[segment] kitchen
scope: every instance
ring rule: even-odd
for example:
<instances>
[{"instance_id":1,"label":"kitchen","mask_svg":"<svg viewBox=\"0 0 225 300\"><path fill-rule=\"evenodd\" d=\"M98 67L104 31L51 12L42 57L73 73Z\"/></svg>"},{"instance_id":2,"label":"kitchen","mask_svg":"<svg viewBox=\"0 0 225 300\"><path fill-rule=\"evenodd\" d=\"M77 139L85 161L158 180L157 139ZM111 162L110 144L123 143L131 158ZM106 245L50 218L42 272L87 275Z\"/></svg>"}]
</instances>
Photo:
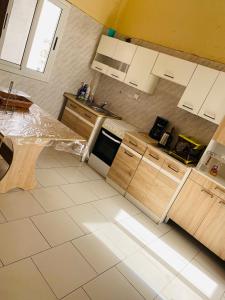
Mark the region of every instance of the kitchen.
<instances>
[{"instance_id":1,"label":"kitchen","mask_svg":"<svg viewBox=\"0 0 225 300\"><path fill-rule=\"evenodd\" d=\"M20 299L14 293L25 295L22 286L15 287L15 291L8 291L9 284L14 287L14 283L7 279L6 274L21 276L26 282L26 268L37 277L41 275L48 284L48 288L37 278L37 283L44 291L44 299L140 299L223 299L225 288L224 261L225 257L224 213L224 162L225 148L224 143L225 127L223 119L225 113L224 98L224 61L211 44L206 48L201 48L195 35L191 40L195 49L187 48L187 39L179 45L179 37L166 42L158 42L151 29L143 30L142 35L128 22L133 15L137 21L147 4L139 5L132 1L121 3L118 15L114 15L118 2L113 0L107 9L102 3L97 12L90 6L74 1L75 6L71 7L68 21L60 43L55 38L53 44L58 52L48 74L42 79L29 77L31 73L8 72L5 65L0 73L1 85L5 87L13 80L17 88L31 95L34 103L47 111L88 142L80 160L69 153L59 152L47 146L37 161L38 187L27 192L17 191L0 195L1 236L8 224L24 220L31 221L48 243L38 251L27 249L25 244L24 255L20 254L17 259L9 257L18 253L5 254L12 247L4 236L5 244L0 252L0 275L4 283L0 288L0 293L7 299ZM75 96L79 90L81 81L90 84L90 101ZM65 282L60 281L60 268L65 268ZM64 146L63 150L73 153L74 148ZM155 8L161 11L164 7L155 3ZM174 12L168 8L177 26ZM20 215L13 211L13 207L22 211ZM67 258L64 265L62 261L56 266L55 262ZM29 212L32 201L35 208L33 212ZM76 263L84 270L76 270ZM42 299L37 292L34 299ZM55 198L59 203L49 204ZM32 293L33 283L27 293ZM194 11L190 4L187 9ZM61 197L66 204L60 203ZM17 198L22 202L20 207ZM161 33L162 38L166 30Z\"/></svg>"}]
</instances>

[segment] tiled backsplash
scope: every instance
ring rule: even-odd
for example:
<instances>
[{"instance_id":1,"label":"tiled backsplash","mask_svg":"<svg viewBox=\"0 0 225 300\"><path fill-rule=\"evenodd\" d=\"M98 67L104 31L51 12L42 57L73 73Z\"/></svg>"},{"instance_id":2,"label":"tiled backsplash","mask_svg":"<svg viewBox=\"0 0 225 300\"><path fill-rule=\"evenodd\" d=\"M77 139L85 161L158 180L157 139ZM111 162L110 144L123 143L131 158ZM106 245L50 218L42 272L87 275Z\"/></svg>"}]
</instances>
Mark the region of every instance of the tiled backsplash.
<instances>
[{"instance_id":1,"label":"tiled backsplash","mask_svg":"<svg viewBox=\"0 0 225 300\"><path fill-rule=\"evenodd\" d=\"M186 135L191 136L203 143L207 145L214 133L217 127L216 125L199 117L185 111L177 107L177 105L184 91L185 87L178 85L166 80L160 79L157 87L153 95L146 94L118 81L106 76L102 75L97 88L95 96L97 102L107 101L109 103L108 108L115 113L123 117L123 119L144 131L149 131L155 120L156 116L161 116L168 119L175 128L176 133L182 133ZM132 42L139 45L172 55L195 62L199 63L206 66L225 71L225 65L205 59L189 54L170 49L142 41L132 39ZM139 95L138 101L134 99L135 93Z\"/></svg>"}]
</instances>

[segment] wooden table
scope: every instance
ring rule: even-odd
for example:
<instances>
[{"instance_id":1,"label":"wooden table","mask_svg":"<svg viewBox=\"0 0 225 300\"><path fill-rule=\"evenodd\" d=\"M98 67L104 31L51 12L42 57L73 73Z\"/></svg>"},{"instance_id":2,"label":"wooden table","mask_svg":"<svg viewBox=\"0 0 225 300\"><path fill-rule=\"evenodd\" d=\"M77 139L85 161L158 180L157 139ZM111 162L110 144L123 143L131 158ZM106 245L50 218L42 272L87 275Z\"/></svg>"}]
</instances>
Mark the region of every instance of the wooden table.
<instances>
[{"instance_id":1,"label":"wooden table","mask_svg":"<svg viewBox=\"0 0 225 300\"><path fill-rule=\"evenodd\" d=\"M42 150L52 141L74 141L79 142L85 145L86 141L80 136L42 110L39 106L33 104L27 112L16 111L14 112L0 110L0 133L1 137L0 146L0 153L3 159L1 164L0 173L0 193L5 193L14 188L20 188L26 190L33 189L36 185L36 179L35 172L36 162Z\"/></svg>"}]
</instances>

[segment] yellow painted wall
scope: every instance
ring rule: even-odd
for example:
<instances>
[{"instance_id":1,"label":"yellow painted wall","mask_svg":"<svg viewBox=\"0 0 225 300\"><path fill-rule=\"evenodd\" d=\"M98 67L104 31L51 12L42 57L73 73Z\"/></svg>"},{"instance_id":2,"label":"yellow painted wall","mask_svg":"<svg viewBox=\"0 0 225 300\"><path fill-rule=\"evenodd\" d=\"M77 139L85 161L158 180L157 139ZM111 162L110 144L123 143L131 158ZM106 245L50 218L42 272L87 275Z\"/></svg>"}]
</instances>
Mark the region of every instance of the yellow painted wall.
<instances>
[{"instance_id":1,"label":"yellow painted wall","mask_svg":"<svg viewBox=\"0 0 225 300\"><path fill-rule=\"evenodd\" d=\"M195 54L199 56L207 58L225 63L225 0L127 0L121 12L117 21L117 31L126 35L138 38L179 50Z\"/></svg>"},{"instance_id":2,"label":"yellow painted wall","mask_svg":"<svg viewBox=\"0 0 225 300\"><path fill-rule=\"evenodd\" d=\"M117 18L117 14L119 10L121 0L68 0L69 2L73 4L86 13L90 16L92 17L102 24L109 26L109 27L114 26Z\"/></svg>"}]
</instances>

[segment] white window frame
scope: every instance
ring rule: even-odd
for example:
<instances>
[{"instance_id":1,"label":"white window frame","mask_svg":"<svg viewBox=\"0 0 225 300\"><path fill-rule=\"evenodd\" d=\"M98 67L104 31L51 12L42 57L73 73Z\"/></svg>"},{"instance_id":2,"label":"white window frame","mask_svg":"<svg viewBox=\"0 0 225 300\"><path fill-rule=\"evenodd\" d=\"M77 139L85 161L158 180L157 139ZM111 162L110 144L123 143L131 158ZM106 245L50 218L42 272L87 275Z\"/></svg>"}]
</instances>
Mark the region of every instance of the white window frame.
<instances>
[{"instance_id":1,"label":"white window frame","mask_svg":"<svg viewBox=\"0 0 225 300\"><path fill-rule=\"evenodd\" d=\"M26 67L36 30L41 12L45 0L37 0L37 4L34 15L30 30L25 48L24 54L20 65L8 62L0 59L0 70L6 71L41 81L48 82L51 74L52 69L59 47L63 34L66 24L71 6L67 1L63 0L48 0L50 1L62 9L62 11L57 28L55 33L46 65L44 72L41 72L29 69ZM7 10L6 17L8 13L8 15L5 26L3 30L2 35L0 41L0 50L3 44L5 35L7 29L8 22L10 14L12 8L13 0L9 0L8 8Z\"/></svg>"}]
</instances>

